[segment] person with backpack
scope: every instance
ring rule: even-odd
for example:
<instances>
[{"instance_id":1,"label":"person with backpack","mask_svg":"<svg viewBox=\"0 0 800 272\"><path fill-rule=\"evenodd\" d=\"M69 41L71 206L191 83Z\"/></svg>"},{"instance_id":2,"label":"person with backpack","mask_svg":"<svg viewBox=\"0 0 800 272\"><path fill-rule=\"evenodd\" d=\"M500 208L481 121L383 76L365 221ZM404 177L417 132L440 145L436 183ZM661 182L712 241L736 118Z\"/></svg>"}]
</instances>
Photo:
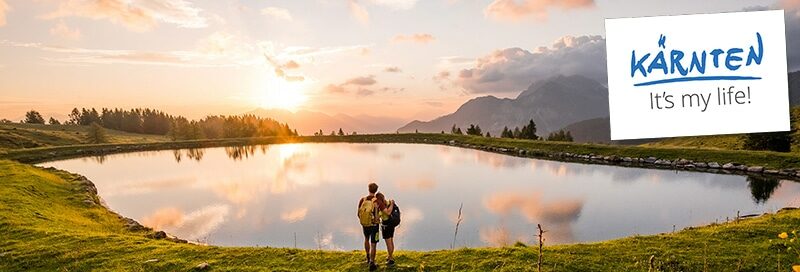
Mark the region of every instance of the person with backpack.
<instances>
[{"instance_id":1,"label":"person with backpack","mask_svg":"<svg viewBox=\"0 0 800 272\"><path fill-rule=\"evenodd\" d=\"M395 229L400 223L400 211L394 200L387 200L382 192L375 195L375 201L381 222L380 227L382 235L387 247L387 251L388 255L386 264L390 266L395 264L393 256L394 248L393 238Z\"/></svg>"},{"instance_id":2,"label":"person with backpack","mask_svg":"<svg viewBox=\"0 0 800 272\"><path fill-rule=\"evenodd\" d=\"M369 265L369 270L373 271L377 269L377 265L375 263L375 259L377 244L379 240L378 236L380 219L379 220L377 207L375 204L375 195L378 190L378 185L374 183L370 183L368 186L369 195L361 198L358 204L358 211L357 215L362 226L363 233L365 238L364 244L365 248L367 262Z\"/></svg>"}]
</instances>

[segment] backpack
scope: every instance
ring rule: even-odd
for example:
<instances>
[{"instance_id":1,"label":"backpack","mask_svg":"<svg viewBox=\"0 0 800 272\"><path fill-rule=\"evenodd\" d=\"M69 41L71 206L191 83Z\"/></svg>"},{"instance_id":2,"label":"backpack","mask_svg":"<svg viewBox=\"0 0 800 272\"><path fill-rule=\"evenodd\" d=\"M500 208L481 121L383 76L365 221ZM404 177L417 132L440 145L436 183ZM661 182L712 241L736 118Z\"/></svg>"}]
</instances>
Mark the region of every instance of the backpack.
<instances>
[{"instance_id":1,"label":"backpack","mask_svg":"<svg viewBox=\"0 0 800 272\"><path fill-rule=\"evenodd\" d=\"M395 227L399 225L401 221L401 213L396 201L393 201L393 208L391 212L390 217L385 223L384 225Z\"/></svg>"},{"instance_id":2,"label":"backpack","mask_svg":"<svg viewBox=\"0 0 800 272\"><path fill-rule=\"evenodd\" d=\"M358 209L358 216L361 226L375 226L378 221L378 217L376 216L376 212L375 205L373 200L369 200L364 197Z\"/></svg>"}]
</instances>

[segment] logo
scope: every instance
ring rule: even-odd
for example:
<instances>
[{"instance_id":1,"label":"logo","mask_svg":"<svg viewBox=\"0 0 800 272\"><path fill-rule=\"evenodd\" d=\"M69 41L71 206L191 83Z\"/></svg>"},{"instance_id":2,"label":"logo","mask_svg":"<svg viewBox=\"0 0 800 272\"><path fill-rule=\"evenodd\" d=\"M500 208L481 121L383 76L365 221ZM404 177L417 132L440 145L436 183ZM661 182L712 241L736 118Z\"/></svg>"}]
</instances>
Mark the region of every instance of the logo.
<instances>
[{"instance_id":1,"label":"logo","mask_svg":"<svg viewBox=\"0 0 800 272\"><path fill-rule=\"evenodd\" d=\"M776 131L789 131L789 111L784 22L783 11L748 12L613 19L606 19L607 60L611 134L612 140Z\"/></svg>"}]
</instances>

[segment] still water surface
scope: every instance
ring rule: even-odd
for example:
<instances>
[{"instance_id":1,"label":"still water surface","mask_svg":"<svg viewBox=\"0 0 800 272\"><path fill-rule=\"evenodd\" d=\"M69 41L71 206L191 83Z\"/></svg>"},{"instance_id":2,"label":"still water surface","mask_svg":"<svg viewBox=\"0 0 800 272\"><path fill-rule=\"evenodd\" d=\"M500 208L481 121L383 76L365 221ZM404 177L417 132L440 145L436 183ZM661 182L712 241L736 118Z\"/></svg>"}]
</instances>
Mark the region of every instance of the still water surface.
<instances>
[{"instance_id":1,"label":"still water surface","mask_svg":"<svg viewBox=\"0 0 800 272\"><path fill-rule=\"evenodd\" d=\"M599 241L637 234L654 234L734 218L738 210L743 214L774 211L787 205L800 206L800 182L756 179L742 176L566 163L514 157L474 150L435 145L326 143L322 144L291 144L144 152L57 161L42 164L85 175L96 184L101 197L110 208L143 224L189 240L224 246L262 246L337 249L360 249L364 244L356 213L357 200L367 193L367 183L374 180L388 198L396 200L404 215L394 237L399 248L421 250L451 248L459 207L463 203L462 220L455 243L456 247L501 246L520 241L532 244L536 223L545 227L547 244Z\"/></svg>"}]
</instances>

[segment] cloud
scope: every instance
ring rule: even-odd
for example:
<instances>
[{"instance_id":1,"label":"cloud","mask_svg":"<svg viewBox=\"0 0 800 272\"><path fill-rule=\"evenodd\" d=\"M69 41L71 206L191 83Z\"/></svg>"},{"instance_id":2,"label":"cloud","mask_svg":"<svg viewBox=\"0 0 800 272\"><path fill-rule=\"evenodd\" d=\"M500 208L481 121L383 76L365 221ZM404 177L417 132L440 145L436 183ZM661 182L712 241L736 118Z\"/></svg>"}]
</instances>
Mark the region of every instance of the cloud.
<instances>
[{"instance_id":1,"label":"cloud","mask_svg":"<svg viewBox=\"0 0 800 272\"><path fill-rule=\"evenodd\" d=\"M577 221L580 216L584 203L583 199L558 199L545 202L540 192L527 193L515 192L498 192L490 195L484 199L484 206L492 213L506 217L516 212L523 217L530 223L540 223L547 227L550 234L548 238L552 241L559 243L570 242L574 241L574 235L572 229L572 224Z\"/></svg>"},{"instance_id":2,"label":"cloud","mask_svg":"<svg viewBox=\"0 0 800 272\"><path fill-rule=\"evenodd\" d=\"M291 223L293 223L301 221L305 218L308 211L308 208L298 208L290 211L285 212L281 214L281 219L286 222Z\"/></svg>"},{"instance_id":3,"label":"cloud","mask_svg":"<svg viewBox=\"0 0 800 272\"><path fill-rule=\"evenodd\" d=\"M10 6L7 4L6 0L0 0L0 27L5 26L6 24L6 13L10 10Z\"/></svg>"},{"instance_id":4,"label":"cloud","mask_svg":"<svg viewBox=\"0 0 800 272\"><path fill-rule=\"evenodd\" d=\"M399 73L403 70L396 66L390 66L392 67L387 67L382 71L389 73Z\"/></svg>"},{"instance_id":5,"label":"cloud","mask_svg":"<svg viewBox=\"0 0 800 272\"><path fill-rule=\"evenodd\" d=\"M147 216L142 219L142 224L148 227L152 228L156 230L162 230L166 228L172 228L177 226L184 221L184 213L180 209L173 207L168 207L166 208L162 208L156 211L151 215Z\"/></svg>"},{"instance_id":6,"label":"cloud","mask_svg":"<svg viewBox=\"0 0 800 272\"><path fill-rule=\"evenodd\" d=\"M107 20L113 23L122 25L134 31L146 31L151 29L161 22L172 24L185 28L204 28L208 26L206 18L200 15L201 10L185 0L134 0L130 1L122 0L67 0L61 2L56 11L40 16L44 19L56 19L70 17L81 17L96 20Z\"/></svg>"},{"instance_id":7,"label":"cloud","mask_svg":"<svg viewBox=\"0 0 800 272\"><path fill-rule=\"evenodd\" d=\"M63 21L59 21L56 26L50 29L50 34L59 37L66 39L75 40L79 40L81 37L81 33L79 29L75 28L71 28L64 23Z\"/></svg>"},{"instance_id":8,"label":"cloud","mask_svg":"<svg viewBox=\"0 0 800 272\"><path fill-rule=\"evenodd\" d=\"M355 0L349 0L349 5L350 11L355 19L361 23L361 24L365 25L369 24L369 14L365 7L360 4Z\"/></svg>"},{"instance_id":9,"label":"cloud","mask_svg":"<svg viewBox=\"0 0 800 272\"><path fill-rule=\"evenodd\" d=\"M356 92L357 95L360 96L370 96L376 93L375 92L375 91L368 89L363 88L359 88Z\"/></svg>"},{"instance_id":10,"label":"cloud","mask_svg":"<svg viewBox=\"0 0 800 272\"><path fill-rule=\"evenodd\" d=\"M594 5L594 0L525 0L521 1L515 0L494 0L484 11L485 16L488 17L503 20L518 21L533 16L535 20L543 21L547 19L549 10L555 8L560 8L564 10L593 7Z\"/></svg>"},{"instance_id":11,"label":"cloud","mask_svg":"<svg viewBox=\"0 0 800 272\"><path fill-rule=\"evenodd\" d=\"M402 34L394 36L392 40L394 42L410 42L421 43L423 44L431 42L435 40L435 37L430 34L424 33L415 33L417 34L405 35Z\"/></svg>"},{"instance_id":12,"label":"cloud","mask_svg":"<svg viewBox=\"0 0 800 272\"><path fill-rule=\"evenodd\" d=\"M340 94L345 93L347 92L345 88L339 85L331 84L327 84L323 89L325 92L332 93Z\"/></svg>"},{"instance_id":13,"label":"cloud","mask_svg":"<svg viewBox=\"0 0 800 272\"><path fill-rule=\"evenodd\" d=\"M388 7L393 9L400 10L407 10L413 8L418 1L419 0L371 0L371 2L377 5L380 5Z\"/></svg>"},{"instance_id":14,"label":"cloud","mask_svg":"<svg viewBox=\"0 0 800 272\"><path fill-rule=\"evenodd\" d=\"M743 11L759 11L777 9L784 9L785 19L786 44L788 68L790 72L800 70L800 0L780 0L780 1L770 6L753 6L744 8Z\"/></svg>"},{"instance_id":15,"label":"cloud","mask_svg":"<svg viewBox=\"0 0 800 272\"><path fill-rule=\"evenodd\" d=\"M787 50L788 69L789 68L791 72L800 69L800 1L796 0L790 1L784 0L780 2L780 7L785 9L785 19Z\"/></svg>"},{"instance_id":16,"label":"cloud","mask_svg":"<svg viewBox=\"0 0 800 272\"><path fill-rule=\"evenodd\" d=\"M291 14L287 9L275 7L268 7L261 10L261 14L267 16L277 19L281 20L292 21L293 19Z\"/></svg>"},{"instance_id":17,"label":"cloud","mask_svg":"<svg viewBox=\"0 0 800 272\"><path fill-rule=\"evenodd\" d=\"M395 93L400 92L405 90L405 88L382 87L378 86L378 81L375 79L376 75L368 75L366 76L360 76L348 79L341 83L337 84L329 84L323 87L322 91L329 94L352 94L363 97L366 96L370 96L379 93L388 93L390 92Z\"/></svg>"},{"instance_id":18,"label":"cloud","mask_svg":"<svg viewBox=\"0 0 800 272\"><path fill-rule=\"evenodd\" d=\"M351 85L368 86L376 84L377 82L374 75L370 75L366 76L362 76L349 79L342 84L343 85Z\"/></svg>"},{"instance_id":19,"label":"cloud","mask_svg":"<svg viewBox=\"0 0 800 272\"><path fill-rule=\"evenodd\" d=\"M557 75L572 75L579 74L602 82L606 82L606 65L597 65L605 62L605 39L601 36L566 36L556 40L550 47L540 47L532 52L521 48L510 48L497 50L484 57L478 58L474 67L460 70L456 78L450 78L454 84L474 93L515 92L525 89L533 82L537 80ZM446 79L437 75L434 79Z\"/></svg>"},{"instance_id":20,"label":"cloud","mask_svg":"<svg viewBox=\"0 0 800 272\"><path fill-rule=\"evenodd\" d=\"M304 81L306 79L302 76L296 75L287 75L285 71L291 69L296 69L300 67L296 61L292 60L284 63L280 63L273 58L265 54L265 57L268 63L270 63L274 68L275 75L284 79L287 81L296 82Z\"/></svg>"}]
</instances>

